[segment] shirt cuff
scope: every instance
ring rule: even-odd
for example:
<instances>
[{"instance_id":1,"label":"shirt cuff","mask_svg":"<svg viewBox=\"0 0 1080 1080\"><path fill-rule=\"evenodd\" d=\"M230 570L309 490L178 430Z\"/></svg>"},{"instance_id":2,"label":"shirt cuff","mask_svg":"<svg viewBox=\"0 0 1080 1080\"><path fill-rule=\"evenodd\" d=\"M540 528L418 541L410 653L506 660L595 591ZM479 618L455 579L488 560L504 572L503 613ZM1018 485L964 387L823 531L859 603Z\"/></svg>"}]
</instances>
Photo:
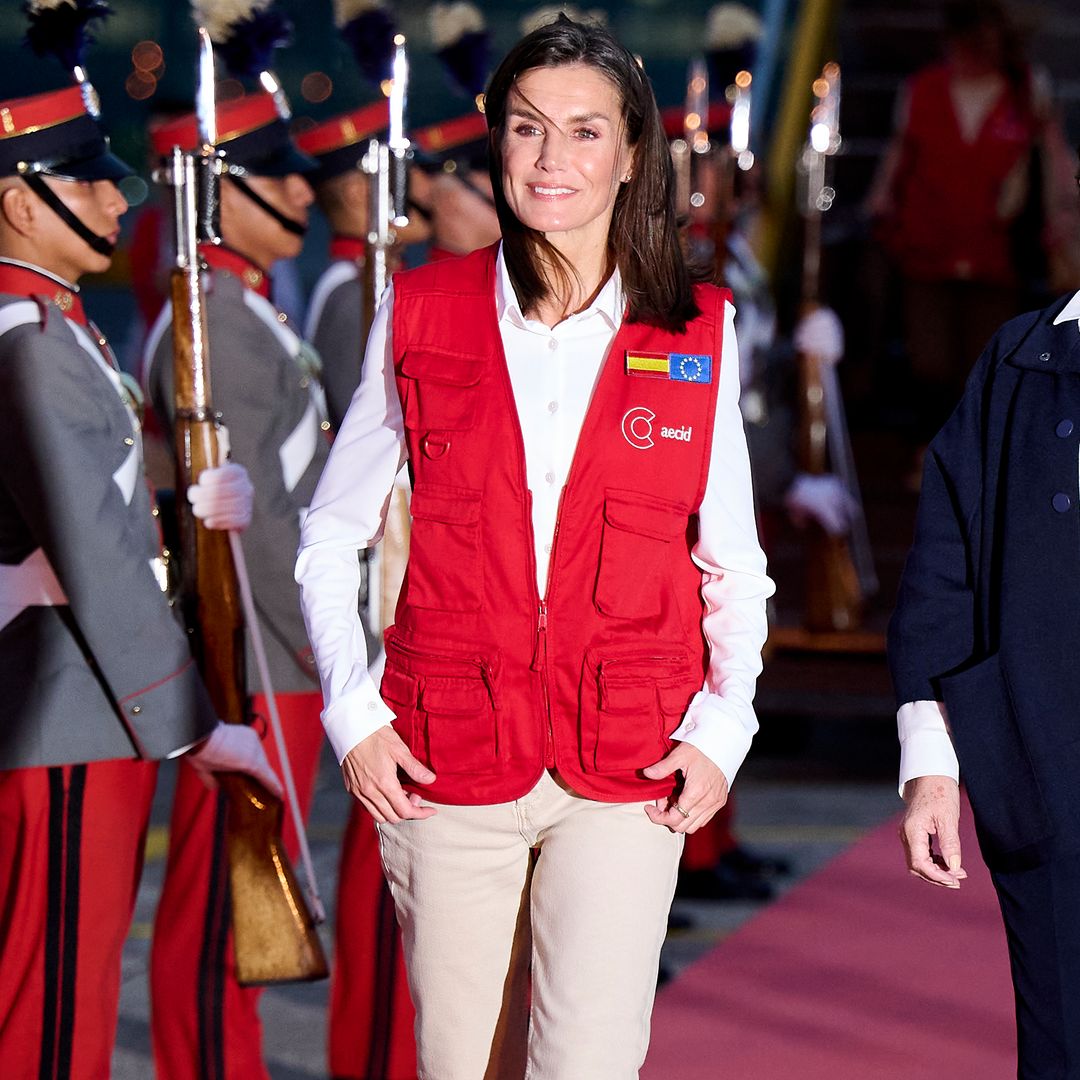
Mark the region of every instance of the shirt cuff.
<instances>
[{"instance_id":1,"label":"shirt cuff","mask_svg":"<svg viewBox=\"0 0 1080 1080\"><path fill-rule=\"evenodd\" d=\"M928 700L905 703L897 712L897 725L901 751L900 760L899 788L901 795L907 780L930 775L943 775L959 781L959 765L948 730L944 704Z\"/></svg>"},{"instance_id":2,"label":"shirt cuff","mask_svg":"<svg viewBox=\"0 0 1080 1080\"><path fill-rule=\"evenodd\" d=\"M752 738L758 727L757 719L752 710L747 718L744 710L737 708L720 696L703 690L695 694L681 724L670 737L693 745L708 757L723 773L730 789L737 773L749 750Z\"/></svg>"},{"instance_id":3,"label":"shirt cuff","mask_svg":"<svg viewBox=\"0 0 1080 1080\"><path fill-rule=\"evenodd\" d=\"M362 684L341 695L322 711L322 721L329 741L339 765L352 748L380 728L391 724L396 716L382 700L372 679L368 676Z\"/></svg>"}]
</instances>

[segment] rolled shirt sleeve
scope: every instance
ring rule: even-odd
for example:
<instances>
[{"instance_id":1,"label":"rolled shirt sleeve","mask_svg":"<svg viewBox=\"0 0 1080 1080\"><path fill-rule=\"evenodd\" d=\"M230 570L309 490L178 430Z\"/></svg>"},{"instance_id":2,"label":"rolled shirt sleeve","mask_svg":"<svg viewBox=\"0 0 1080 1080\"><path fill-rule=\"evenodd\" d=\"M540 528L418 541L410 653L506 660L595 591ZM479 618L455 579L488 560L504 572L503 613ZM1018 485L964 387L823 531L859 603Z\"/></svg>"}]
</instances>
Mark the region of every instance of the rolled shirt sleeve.
<instances>
[{"instance_id":1,"label":"rolled shirt sleeve","mask_svg":"<svg viewBox=\"0 0 1080 1080\"><path fill-rule=\"evenodd\" d=\"M733 305L726 304L716 415L706 491L699 512L699 537L691 555L702 571L702 592L705 603L703 629L709 649L709 664L704 687L693 699L673 738L694 745L719 766L730 786L748 751L758 725L753 703L756 680L762 669L761 650L767 636L766 601L775 588L766 571L766 558L758 540L749 460L739 404L739 367Z\"/></svg>"}]
</instances>

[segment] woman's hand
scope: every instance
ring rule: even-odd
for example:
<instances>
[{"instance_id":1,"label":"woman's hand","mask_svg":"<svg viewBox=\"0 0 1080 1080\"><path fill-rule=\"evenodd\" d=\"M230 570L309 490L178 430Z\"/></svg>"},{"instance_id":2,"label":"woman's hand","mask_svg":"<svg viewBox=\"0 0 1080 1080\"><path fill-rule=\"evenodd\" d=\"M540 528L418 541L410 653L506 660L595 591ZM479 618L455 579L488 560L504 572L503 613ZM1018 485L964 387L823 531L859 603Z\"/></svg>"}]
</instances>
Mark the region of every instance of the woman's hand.
<instances>
[{"instance_id":1,"label":"woman's hand","mask_svg":"<svg viewBox=\"0 0 1080 1080\"><path fill-rule=\"evenodd\" d=\"M655 781L681 771L683 778L683 784L677 799L657 799L654 806L645 806L645 812L653 823L668 827L672 832L693 833L706 824L727 801L729 786L724 773L701 751L691 744L680 741L661 761L644 769L644 775Z\"/></svg>"},{"instance_id":2,"label":"woman's hand","mask_svg":"<svg viewBox=\"0 0 1080 1080\"><path fill-rule=\"evenodd\" d=\"M436 780L435 774L415 758L391 726L380 728L351 749L340 765L346 790L360 801L377 822L395 824L403 820L426 819L436 813L435 808L420 806L421 798L415 794L406 794L397 777L399 766L415 783L430 784Z\"/></svg>"}]
</instances>

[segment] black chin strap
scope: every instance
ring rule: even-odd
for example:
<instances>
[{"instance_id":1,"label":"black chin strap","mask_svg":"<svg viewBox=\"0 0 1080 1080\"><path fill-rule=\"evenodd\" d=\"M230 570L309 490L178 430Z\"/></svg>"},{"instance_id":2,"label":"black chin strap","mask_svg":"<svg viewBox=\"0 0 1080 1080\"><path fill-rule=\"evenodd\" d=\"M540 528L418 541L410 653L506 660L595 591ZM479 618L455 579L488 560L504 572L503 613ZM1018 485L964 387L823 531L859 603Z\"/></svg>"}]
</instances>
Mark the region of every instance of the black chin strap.
<instances>
[{"instance_id":1,"label":"black chin strap","mask_svg":"<svg viewBox=\"0 0 1080 1080\"><path fill-rule=\"evenodd\" d=\"M39 173L29 173L22 176L24 181L39 198L57 214L66 225L70 228L96 252L110 259L115 251L115 245L92 231L84 224L46 183L43 175Z\"/></svg>"},{"instance_id":2,"label":"black chin strap","mask_svg":"<svg viewBox=\"0 0 1080 1080\"><path fill-rule=\"evenodd\" d=\"M285 230L301 238L305 236L307 231L307 226L288 217L255 192L243 178L230 172L229 178L243 194L278 222Z\"/></svg>"}]
</instances>

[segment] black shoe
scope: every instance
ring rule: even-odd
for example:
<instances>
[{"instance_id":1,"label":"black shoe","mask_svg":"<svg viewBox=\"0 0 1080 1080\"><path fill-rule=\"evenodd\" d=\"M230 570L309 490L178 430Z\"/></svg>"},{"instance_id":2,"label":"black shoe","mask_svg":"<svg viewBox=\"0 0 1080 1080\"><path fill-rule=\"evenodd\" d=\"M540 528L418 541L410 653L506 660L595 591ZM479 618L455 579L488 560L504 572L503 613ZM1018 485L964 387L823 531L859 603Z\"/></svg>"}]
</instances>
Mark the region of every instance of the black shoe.
<instances>
[{"instance_id":1,"label":"black shoe","mask_svg":"<svg viewBox=\"0 0 1080 1080\"><path fill-rule=\"evenodd\" d=\"M718 863L738 875L756 877L766 879L791 875L791 864L788 859L758 853L739 845L719 857Z\"/></svg>"},{"instance_id":2,"label":"black shoe","mask_svg":"<svg viewBox=\"0 0 1080 1080\"><path fill-rule=\"evenodd\" d=\"M738 874L720 864L708 870L679 870L674 896L683 899L708 900L744 900L761 902L772 899L774 891L770 883L757 877Z\"/></svg>"}]
</instances>

